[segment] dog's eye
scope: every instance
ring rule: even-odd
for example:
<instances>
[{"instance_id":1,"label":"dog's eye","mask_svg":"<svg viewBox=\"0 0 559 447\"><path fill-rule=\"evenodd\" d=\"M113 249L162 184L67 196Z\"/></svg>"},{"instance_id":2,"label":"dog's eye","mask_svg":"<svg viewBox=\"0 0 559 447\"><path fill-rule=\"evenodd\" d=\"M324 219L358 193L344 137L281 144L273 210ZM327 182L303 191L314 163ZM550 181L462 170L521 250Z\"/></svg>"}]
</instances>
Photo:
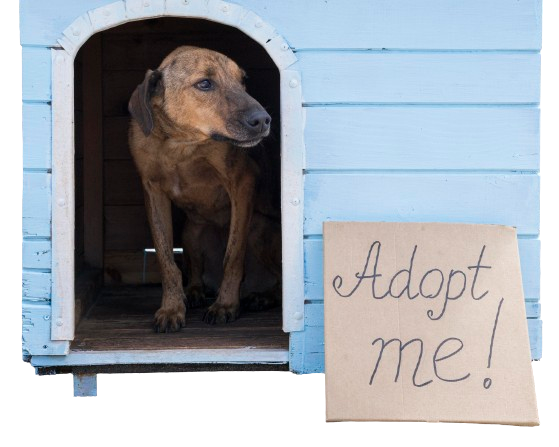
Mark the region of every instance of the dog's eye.
<instances>
[{"instance_id":1,"label":"dog's eye","mask_svg":"<svg viewBox=\"0 0 559 447\"><path fill-rule=\"evenodd\" d=\"M213 86L210 80L205 79L197 83L196 86L199 90L206 91L210 90L212 87Z\"/></svg>"}]
</instances>

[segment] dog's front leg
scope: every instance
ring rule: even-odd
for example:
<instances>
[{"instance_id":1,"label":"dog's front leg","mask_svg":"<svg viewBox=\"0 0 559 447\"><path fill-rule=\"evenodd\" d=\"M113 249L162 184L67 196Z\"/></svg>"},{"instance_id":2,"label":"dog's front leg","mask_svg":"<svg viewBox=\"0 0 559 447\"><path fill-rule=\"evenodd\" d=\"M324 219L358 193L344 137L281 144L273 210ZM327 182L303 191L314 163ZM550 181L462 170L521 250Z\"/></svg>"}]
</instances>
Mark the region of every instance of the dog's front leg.
<instances>
[{"instance_id":1,"label":"dog's front leg","mask_svg":"<svg viewBox=\"0 0 559 447\"><path fill-rule=\"evenodd\" d=\"M181 273L174 260L173 249L171 202L158 185L154 184L148 180L144 182L144 188L146 209L162 277L163 292L161 306L155 314L154 321L154 331L159 332L178 331L185 323L185 317L186 307L184 301L185 297L182 285Z\"/></svg>"},{"instance_id":2,"label":"dog's front leg","mask_svg":"<svg viewBox=\"0 0 559 447\"><path fill-rule=\"evenodd\" d=\"M240 310L240 285L243 277L245 256L248 238L249 227L253 209L253 200L255 181L252 173L247 173L231 185L229 189L231 204L231 217L227 247L223 262L224 272L217 299L208 309L204 317L204 321L211 324L232 322L238 318Z\"/></svg>"}]
</instances>

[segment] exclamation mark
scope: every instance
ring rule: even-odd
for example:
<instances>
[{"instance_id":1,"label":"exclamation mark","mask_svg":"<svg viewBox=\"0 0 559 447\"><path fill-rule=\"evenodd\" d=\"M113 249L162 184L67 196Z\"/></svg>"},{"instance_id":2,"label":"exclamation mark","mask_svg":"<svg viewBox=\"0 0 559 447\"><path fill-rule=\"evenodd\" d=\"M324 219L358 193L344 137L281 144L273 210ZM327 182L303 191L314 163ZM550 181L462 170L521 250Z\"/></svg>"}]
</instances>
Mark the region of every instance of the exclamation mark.
<instances>
[{"instance_id":1,"label":"exclamation mark","mask_svg":"<svg viewBox=\"0 0 559 447\"><path fill-rule=\"evenodd\" d=\"M501 309L504 299L502 297L499 303L497 312L494 324L491 340L488 358L487 368L489 369L491 366L491 362L492 356L493 346L496 330ZM492 384L492 380L489 378L485 378L483 384L483 385L485 389L489 389L490 388Z\"/></svg>"}]
</instances>

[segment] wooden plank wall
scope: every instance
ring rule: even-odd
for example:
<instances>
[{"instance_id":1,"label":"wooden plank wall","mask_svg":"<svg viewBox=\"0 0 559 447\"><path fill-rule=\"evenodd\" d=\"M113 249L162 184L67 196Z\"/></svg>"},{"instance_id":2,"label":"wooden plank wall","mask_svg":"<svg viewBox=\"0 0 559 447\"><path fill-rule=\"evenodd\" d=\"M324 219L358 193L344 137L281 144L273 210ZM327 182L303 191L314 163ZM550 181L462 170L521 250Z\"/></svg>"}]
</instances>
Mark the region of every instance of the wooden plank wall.
<instances>
[{"instance_id":1,"label":"wooden plank wall","mask_svg":"<svg viewBox=\"0 0 559 447\"><path fill-rule=\"evenodd\" d=\"M266 149L279 153L279 74L266 52L238 30L207 21L165 18L127 24L102 33L103 135L103 174L104 246L105 284L141 283L144 258L143 249L153 246L145 212L143 194L140 180L128 149L127 136L129 121L127 105L132 92L143 79L147 68L155 69L167 54L181 45L191 45L214 49L230 56L248 73L247 88L269 111L273 119L273 135L266 144ZM146 282L160 282L159 271L154 254L147 256ZM175 246L180 247L180 212L176 210Z\"/></svg>"},{"instance_id":2,"label":"wooden plank wall","mask_svg":"<svg viewBox=\"0 0 559 447\"><path fill-rule=\"evenodd\" d=\"M84 88L83 81L83 59L84 52L88 50L87 43L78 54L75 59L74 64L74 70L75 74L74 79L75 84L74 99L74 110L75 130L74 134L75 142L75 160L74 164L75 174L75 248L74 252L75 260L76 277L80 274L84 266L85 251L84 246L84 142L84 125L83 92Z\"/></svg>"},{"instance_id":3,"label":"wooden plank wall","mask_svg":"<svg viewBox=\"0 0 559 447\"><path fill-rule=\"evenodd\" d=\"M539 154L539 51L541 47L541 0L472 0L465 2L430 0L332 0L286 1L236 0L277 28L296 52L299 62L292 68L301 70L306 114L305 272L306 290L305 331L291 334L290 362L293 372L323 372L323 354L321 282L321 220L328 219L434 220L501 223L518 226L533 359L541 358L541 327L539 300ZM113 0L45 1L21 0L24 83L24 130L25 153L24 208L24 306L31 306L35 300L48 300L50 221L49 127L45 124L50 118L50 47L76 16ZM119 118L118 108L112 110L114 123L104 123L106 139ZM115 69L114 86L119 85L119 75Z\"/></svg>"},{"instance_id":4,"label":"wooden plank wall","mask_svg":"<svg viewBox=\"0 0 559 447\"><path fill-rule=\"evenodd\" d=\"M290 368L299 373L322 372L324 368L322 257L322 222L327 220L437 221L508 224L518 228L528 320L533 359L541 358L541 328L539 296L539 87L540 69L539 2L473 2L453 4L453 11L440 10L441 2L376 2L352 20L370 20L370 25L348 33L331 33L323 40L307 29L302 47L297 46L298 41L289 41L296 49L301 71L306 114L305 137L305 331L291 334ZM522 38L507 28L523 7L528 15L521 19ZM338 23L341 16L350 14L340 2L331 2L323 9L336 10ZM475 24L462 14L461 7L475 7L478 20ZM310 27L313 31L325 25L317 23L327 16L313 14ZM460 31L451 35L449 25ZM484 27L493 25L493 33Z\"/></svg>"}]
</instances>

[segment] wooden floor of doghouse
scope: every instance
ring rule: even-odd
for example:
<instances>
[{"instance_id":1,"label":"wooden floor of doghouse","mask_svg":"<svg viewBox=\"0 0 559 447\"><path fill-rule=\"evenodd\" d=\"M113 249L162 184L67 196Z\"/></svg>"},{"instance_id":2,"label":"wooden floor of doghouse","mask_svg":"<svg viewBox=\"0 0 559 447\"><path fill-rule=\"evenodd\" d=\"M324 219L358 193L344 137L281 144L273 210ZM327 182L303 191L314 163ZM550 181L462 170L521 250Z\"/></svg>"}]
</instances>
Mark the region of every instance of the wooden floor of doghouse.
<instances>
[{"instance_id":1,"label":"wooden floor of doghouse","mask_svg":"<svg viewBox=\"0 0 559 447\"><path fill-rule=\"evenodd\" d=\"M240 318L234 322L220 325L209 325L201 321L207 306L196 309L189 309L187 313L186 326L180 332L170 333L154 333L152 326L153 316L160 304L162 288L154 286L105 287L97 300L85 317L79 322L71 349L75 351L147 350L206 349L250 348L263 349L288 349L289 336L282 331L282 318L281 307L259 312L243 312Z\"/></svg>"}]
</instances>

